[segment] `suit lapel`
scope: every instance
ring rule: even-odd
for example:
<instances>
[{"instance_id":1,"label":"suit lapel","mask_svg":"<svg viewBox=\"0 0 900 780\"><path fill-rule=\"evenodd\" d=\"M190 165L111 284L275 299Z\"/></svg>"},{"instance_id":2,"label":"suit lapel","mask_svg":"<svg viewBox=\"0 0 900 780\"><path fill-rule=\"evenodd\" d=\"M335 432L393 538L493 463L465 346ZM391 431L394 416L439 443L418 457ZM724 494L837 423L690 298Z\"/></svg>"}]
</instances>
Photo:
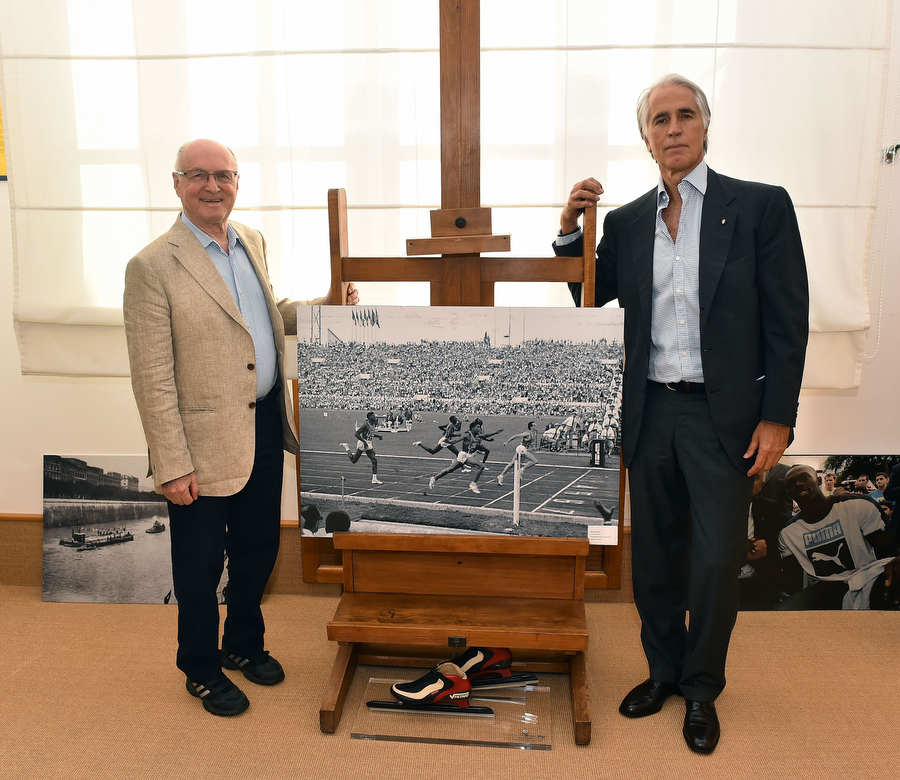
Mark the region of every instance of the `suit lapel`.
<instances>
[{"instance_id":1,"label":"suit lapel","mask_svg":"<svg viewBox=\"0 0 900 780\"><path fill-rule=\"evenodd\" d=\"M204 248L190 230L184 225L179 216L168 235L168 240L175 257L205 291L220 305L223 310L239 324L246 329L246 325L243 320L236 302L217 269Z\"/></svg>"},{"instance_id":2,"label":"suit lapel","mask_svg":"<svg viewBox=\"0 0 900 780\"><path fill-rule=\"evenodd\" d=\"M737 216L737 208L733 205L734 195L723 181L713 170L708 169L707 190L703 200L700 234L699 263L699 300L701 312L700 322L701 328L705 326L730 247Z\"/></svg>"},{"instance_id":3,"label":"suit lapel","mask_svg":"<svg viewBox=\"0 0 900 780\"><path fill-rule=\"evenodd\" d=\"M628 271L636 287L641 319L646 321L648 334L652 307L652 275L656 220L656 188L645 195L643 201L637 204L636 213L629 229L631 259Z\"/></svg>"}]
</instances>

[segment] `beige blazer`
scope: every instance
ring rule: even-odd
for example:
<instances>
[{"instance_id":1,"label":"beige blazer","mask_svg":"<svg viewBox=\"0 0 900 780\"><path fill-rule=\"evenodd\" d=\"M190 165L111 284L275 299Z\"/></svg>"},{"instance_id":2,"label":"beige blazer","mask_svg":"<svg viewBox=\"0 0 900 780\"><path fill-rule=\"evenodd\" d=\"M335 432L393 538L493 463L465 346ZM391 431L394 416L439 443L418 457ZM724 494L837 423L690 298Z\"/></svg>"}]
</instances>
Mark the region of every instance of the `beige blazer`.
<instances>
[{"instance_id":1,"label":"beige blazer","mask_svg":"<svg viewBox=\"0 0 900 780\"><path fill-rule=\"evenodd\" d=\"M222 496L236 494L249 479L254 459L256 381L254 344L234 299L206 251L179 217L171 229L128 261L125 278L124 315L133 390L148 446L150 465L157 491L163 483L195 471L201 495ZM265 240L257 230L231 222L250 258L264 291L274 333L279 369L282 365L285 332L296 333L296 302L275 299L267 273ZM282 411L283 447L290 452L299 452L288 387L284 386Z\"/></svg>"}]
</instances>

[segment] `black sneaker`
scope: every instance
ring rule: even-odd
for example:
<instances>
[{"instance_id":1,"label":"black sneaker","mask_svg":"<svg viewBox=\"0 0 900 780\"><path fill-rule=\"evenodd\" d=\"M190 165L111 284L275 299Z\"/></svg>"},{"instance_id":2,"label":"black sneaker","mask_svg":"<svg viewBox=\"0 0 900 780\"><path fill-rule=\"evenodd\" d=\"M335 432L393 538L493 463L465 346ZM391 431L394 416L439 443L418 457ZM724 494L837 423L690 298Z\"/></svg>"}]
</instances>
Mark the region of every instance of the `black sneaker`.
<instances>
[{"instance_id":1,"label":"black sneaker","mask_svg":"<svg viewBox=\"0 0 900 780\"><path fill-rule=\"evenodd\" d=\"M252 682L262 685L274 685L281 682L285 677L284 670L278 661L269 655L269 651L263 651L252 657L245 657L233 652L223 649L220 654L221 664L224 668L241 671L246 678Z\"/></svg>"},{"instance_id":2,"label":"black sneaker","mask_svg":"<svg viewBox=\"0 0 900 780\"><path fill-rule=\"evenodd\" d=\"M249 706L249 701L243 692L225 675L220 673L218 677L205 683L194 682L187 677L186 682L186 689L193 696L201 699L204 708L210 713L220 716L230 716L237 715L245 711Z\"/></svg>"}]
</instances>

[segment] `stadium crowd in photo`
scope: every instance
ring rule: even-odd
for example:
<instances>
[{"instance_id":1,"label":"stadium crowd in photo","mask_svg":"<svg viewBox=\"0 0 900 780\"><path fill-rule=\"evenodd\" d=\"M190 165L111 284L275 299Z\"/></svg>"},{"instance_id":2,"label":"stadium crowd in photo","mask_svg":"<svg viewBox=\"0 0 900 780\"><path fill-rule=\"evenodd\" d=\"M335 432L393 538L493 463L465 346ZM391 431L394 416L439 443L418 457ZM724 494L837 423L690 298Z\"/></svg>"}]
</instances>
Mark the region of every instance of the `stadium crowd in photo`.
<instances>
[{"instance_id":1,"label":"stadium crowd in photo","mask_svg":"<svg viewBox=\"0 0 900 780\"><path fill-rule=\"evenodd\" d=\"M620 311L568 311L564 316L537 309L404 311L390 307L343 312L337 307L301 307L298 313L298 361L302 504L350 513L354 530L391 530L399 522L404 529L477 532L590 537L589 527L611 524L618 515L618 476L623 355Z\"/></svg>"}]
</instances>

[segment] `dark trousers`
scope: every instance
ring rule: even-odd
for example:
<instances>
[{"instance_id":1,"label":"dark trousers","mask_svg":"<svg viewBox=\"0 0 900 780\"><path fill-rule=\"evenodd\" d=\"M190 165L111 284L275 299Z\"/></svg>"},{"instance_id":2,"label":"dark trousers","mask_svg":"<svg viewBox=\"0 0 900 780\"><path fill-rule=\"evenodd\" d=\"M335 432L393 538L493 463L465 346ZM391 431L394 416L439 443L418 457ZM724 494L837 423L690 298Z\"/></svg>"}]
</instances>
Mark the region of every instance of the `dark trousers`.
<instances>
[{"instance_id":1,"label":"dark trousers","mask_svg":"<svg viewBox=\"0 0 900 780\"><path fill-rule=\"evenodd\" d=\"M652 680L674 684L686 698L711 702L725 686L725 662L731 632L736 618L739 591L738 571L746 555L747 526L751 481L746 475L749 464L739 469L727 455L716 436L705 395L677 393L650 382L638 445L629 470L632 519L633 579L635 602L642 621L641 637ZM685 625L686 612L690 612L689 625Z\"/></svg>"},{"instance_id":2,"label":"dark trousers","mask_svg":"<svg viewBox=\"0 0 900 780\"><path fill-rule=\"evenodd\" d=\"M220 669L218 650L219 613L216 593L226 554L228 564L227 607L222 646L241 655L251 656L263 650L265 627L260 605L264 589L276 561L279 545L283 464L281 406L283 402L279 387L256 405L255 460L248 482L238 493L227 497L201 496L190 505L181 506L168 503L174 590L178 605L178 636L177 667L194 681L206 681L217 675Z\"/></svg>"}]
</instances>

